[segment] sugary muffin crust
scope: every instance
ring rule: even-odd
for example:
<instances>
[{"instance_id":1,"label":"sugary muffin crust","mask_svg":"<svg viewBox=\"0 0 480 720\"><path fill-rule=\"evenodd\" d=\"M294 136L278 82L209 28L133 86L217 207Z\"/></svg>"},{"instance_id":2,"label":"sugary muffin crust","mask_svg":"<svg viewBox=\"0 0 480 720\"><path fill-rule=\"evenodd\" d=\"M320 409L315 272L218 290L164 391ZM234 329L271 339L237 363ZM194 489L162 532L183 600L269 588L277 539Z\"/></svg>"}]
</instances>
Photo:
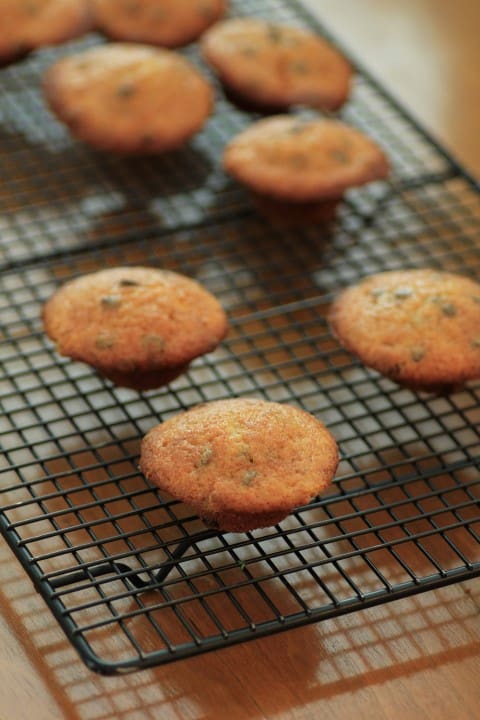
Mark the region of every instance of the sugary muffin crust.
<instances>
[{"instance_id":1,"label":"sugary muffin crust","mask_svg":"<svg viewBox=\"0 0 480 720\"><path fill-rule=\"evenodd\" d=\"M147 389L165 384L185 370L191 360L214 349L225 336L228 328L226 316L217 299L197 282L178 273L146 267L118 267L100 271L79 277L65 284L48 300L43 309L43 321L46 332L55 343L59 353L89 364L118 384L137 389Z\"/></svg>"},{"instance_id":2,"label":"sugary muffin crust","mask_svg":"<svg viewBox=\"0 0 480 720\"><path fill-rule=\"evenodd\" d=\"M201 34L224 14L226 7L226 0L92 0L92 4L96 26L109 37L115 40L145 43L171 48L183 46L197 39Z\"/></svg>"},{"instance_id":3,"label":"sugary muffin crust","mask_svg":"<svg viewBox=\"0 0 480 720\"><path fill-rule=\"evenodd\" d=\"M88 0L0 0L0 64L4 64L22 56L34 49L50 45L60 44L81 35L92 28L92 17Z\"/></svg>"},{"instance_id":4,"label":"sugary muffin crust","mask_svg":"<svg viewBox=\"0 0 480 720\"><path fill-rule=\"evenodd\" d=\"M140 468L147 478L163 490L190 505L207 524L223 531L242 531L278 523L296 507L307 503L326 488L332 480L338 464L338 451L336 442L325 426L312 415L293 406L253 399L231 399L207 403L175 416L150 430L142 442Z\"/></svg>"},{"instance_id":5,"label":"sugary muffin crust","mask_svg":"<svg viewBox=\"0 0 480 720\"><path fill-rule=\"evenodd\" d=\"M225 148L223 162L225 171L257 193L288 202L308 202L341 197L348 188L387 177L389 166L385 154L373 141L358 130L338 121L322 119L314 120L282 115L259 120L234 138Z\"/></svg>"},{"instance_id":6,"label":"sugary muffin crust","mask_svg":"<svg viewBox=\"0 0 480 720\"><path fill-rule=\"evenodd\" d=\"M227 20L217 23L203 35L201 42L203 56L216 72L224 86L240 98L264 108L286 109L294 105L303 105L325 110L336 110L348 99L352 70L345 58L324 39L307 30L301 28L275 24L256 18L240 18Z\"/></svg>"},{"instance_id":7,"label":"sugary muffin crust","mask_svg":"<svg viewBox=\"0 0 480 720\"><path fill-rule=\"evenodd\" d=\"M345 347L360 358L365 364L399 383L415 389L437 392L446 392L463 385L466 381L480 377L480 285L467 277L431 269L420 269L383 272L369 277L358 284L343 291L334 302L329 312L329 322L333 332Z\"/></svg>"},{"instance_id":8,"label":"sugary muffin crust","mask_svg":"<svg viewBox=\"0 0 480 720\"><path fill-rule=\"evenodd\" d=\"M93 48L57 61L47 71L43 80L44 94L52 110L77 138L98 149L131 154L159 153L179 147L201 128L212 110L213 102L213 91L209 83L191 63L173 51L134 44L116 43Z\"/></svg>"}]
</instances>

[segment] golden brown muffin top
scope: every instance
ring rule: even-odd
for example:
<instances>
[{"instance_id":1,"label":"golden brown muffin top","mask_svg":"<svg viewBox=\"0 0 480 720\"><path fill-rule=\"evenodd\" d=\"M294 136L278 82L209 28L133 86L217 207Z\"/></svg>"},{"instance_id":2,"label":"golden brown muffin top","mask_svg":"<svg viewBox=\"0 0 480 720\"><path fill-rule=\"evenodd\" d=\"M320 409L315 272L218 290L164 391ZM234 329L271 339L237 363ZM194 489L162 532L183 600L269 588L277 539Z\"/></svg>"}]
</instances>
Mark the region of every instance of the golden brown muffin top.
<instances>
[{"instance_id":1,"label":"golden brown muffin top","mask_svg":"<svg viewBox=\"0 0 480 720\"><path fill-rule=\"evenodd\" d=\"M178 146L200 128L211 111L213 102L213 91L210 85L191 63L175 52L147 46L127 43L112 43L63 58L52 65L46 72L43 85L47 100L60 119L67 123L76 136L98 147L125 152L159 152Z\"/></svg>"},{"instance_id":2,"label":"golden brown muffin top","mask_svg":"<svg viewBox=\"0 0 480 720\"><path fill-rule=\"evenodd\" d=\"M227 146L224 153L223 163L225 171L258 193L293 201L311 201L341 196L345 190L387 176L389 168L385 154L372 140L356 129L334 120L308 120L285 115L279 115L258 121L236 136Z\"/></svg>"},{"instance_id":3,"label":"golden brown muffin top","mask_svg":"<svg viewBox=\"0 0 480 720\"><path fill-rule=\"evenodd\" d=\"M63 285L43 306L43 319L46 332L56 344L59 353L90 364L108 374L108 370L128 372L180 366L215 348L227 333L227 318L216 298L196 281L174 272L145 267L116 267L81 276Z\"/></svg>"},{"instance_id":4,"label":"golden brown muffin top","mask_svg":"<svg viewBox=\"0 0 480 720\"><path fill-rule=\"evenodd\" d=\"M286 515L295 507L307 503L331 482L338 463L338 450L335 440L325 426L312 415L293 406L254 399L231 399L207 403L175 416L150 430L143 440L141 450L141 469L148 479L175 497L193 506L202 517L221 519L240 513L252 517L280 512Z\"/></svg>"},{"instance_id":5,"label":"golden brown muffin top","mask_svg":"<svg viewBox=\"0 0 480 720\"><path fill-rule=\"evenodd\" d=\"M226 0L93 0L93 10L96 24L101 31L116 40L147 43L173 48L188 44L200 36L208 27L222 16L226 8Z\"/></svg>"},{"instance_id":6,"label":"golden brown muffin top","mask_svg":"<svg viewBox=\"0 0 480 720\"><path fill-rule=\"evenodd\" d=\"M51 45L67 41L89 30L93 24L87 0L0 0L0 60L46 45Z\"/></svg>"},{"instance_id":7,"label":"golden brown muffin top","mask_svg":"<svg viewBox=\"0 0 480 720\"><path fill-rule=\"evenodd\" d=\"M358 284L343 291L334 302L329 312L329 322L334 333L345 347L356 355L367 365L403 384L424 389L462 384L469 379L480 377L480 285L467 277L431 269L420 269L385 272L368 277Z\"/></svg>"},{"instance_id":8,"label":"golden brown muffin top","mask_svg":"<svg viewBox=\"0 0 480 720\"><path fill-rule=\"evenodd\" d=\"M219 22L204 34L201 43L204 58L215 70L224 84L242 96L266 105L272 105L280 108L298 104L329 110L337 109L348 98L352 70L346 59L324 39L305 29L272 23L256 18L239 18Z\"/></svg>"}]
</instances>

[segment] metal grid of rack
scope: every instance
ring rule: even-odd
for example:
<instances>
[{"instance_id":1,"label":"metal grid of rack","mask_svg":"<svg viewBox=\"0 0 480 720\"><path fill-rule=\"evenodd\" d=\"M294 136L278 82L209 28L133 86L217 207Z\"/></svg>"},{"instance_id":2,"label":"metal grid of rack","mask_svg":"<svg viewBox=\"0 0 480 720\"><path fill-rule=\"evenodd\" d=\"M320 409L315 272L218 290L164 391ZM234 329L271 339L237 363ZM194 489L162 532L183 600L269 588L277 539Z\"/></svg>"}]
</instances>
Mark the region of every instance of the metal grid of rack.
<instances>
[{"instance_id":1,"label":"metal grid of rack","mask_svg":"<svg viewBox=\"0 0 480 720\"><path fill-rule=\"evenodd\" d=\"M404 390L356 362L330 335L324 317L335 291L367 274L392 268L432 266L476 276L480 267L478 192L473 182L362 70L357 73L355 92L341 116L374 136L387 150L395 166L392 180L349 193L333 227L278 228L257 216L246 194L222 175L218 164L224 142L253 119L218 96L216 112L206 129L184 150L159 159L122 159L98 155L74 142L46 110L38 88L42 71L55 57L101 40L92 36L83 41L41 52L3 71L0 93L0 208L1 404L0 529L84 661L97 672L116 673L164 663L365 607L480 574L479 383L444 398ZM253 396L295 404L323 419L340 443L341 461L335 483L320 499L293 512L281 525L245 534L203 535L202 523L183 505L160 495L137 471L139 444L144 433L159 421L200 402L233 396ZM146 264L165 267L196 277L218 296L232 319L228 341L168 387L142 394L112 386L85 366L57 356L41 330L40 307L59 284L71 276L118 264ZM237 3L243 14L260 14L289 22L313 22L292 2ZM198 63L195 47L186 53Z\"/></svg>"}]
</instances>

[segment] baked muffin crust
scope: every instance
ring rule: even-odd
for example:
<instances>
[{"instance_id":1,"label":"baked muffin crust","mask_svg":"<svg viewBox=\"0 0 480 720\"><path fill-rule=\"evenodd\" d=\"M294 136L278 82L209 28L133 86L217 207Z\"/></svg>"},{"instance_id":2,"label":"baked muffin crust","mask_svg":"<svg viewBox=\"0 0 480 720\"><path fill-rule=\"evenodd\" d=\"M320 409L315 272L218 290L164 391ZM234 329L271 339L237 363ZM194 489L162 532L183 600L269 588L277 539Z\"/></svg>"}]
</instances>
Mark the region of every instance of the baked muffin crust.
<instances>
[{"instance_id":1,"label":"baked muffin crust","mask_svg":"<svg viewBox=\"0 0 480 720\"><path fill-rule=\"evenodd\" d=\"M95 22L99 30L114 40L144 43L173 48L185 45L195 40L210 26L222 16L226 8L226 0L92 0Z\"/></svg>"},{"instance_id":2,"label":"baked muffin crust","mask_svg":"<svg viewBox=\"0 0 480 720\"><path fill-rule=\"evenodd\" d=\"M467 277L431 269L416 269L384 272L367 277L357 285L346 289L339 295L331 306L328 319L333 332L342 344L370 367L399 383L415 389L437 392L445 392L463 385L466 381L480 377L480 285Z\"/></svg>"},{"instance_id":3,"label":"baked muffin crust","mask_svg":"<svg viewBox=\"0 0 480 720\"><path fill-rule=\"evenodd\" d=\"M213 91L209 83L191 63L173 51L135 44L116 43L93 48L62 59L53 64L44 75L43 86L46 99L57 118L68 126L74 136L98 149L121 153L141 154L160 153L180 147L203 126L213 107Z\"/></svg>"},{"instance_id":4,"label":"baked muffin crust","mask_svg":"<svg viewBox=\"0 0 480 720\"><path fill-rule=\"evenodd\" d=\"M224 86L239 98L264 108L286 109L294 105L302 105L325 110L337 110L349 97L352 70L349 63L337 50L321 37L302 28L270 23L257 18L239 18L220 21L203 35L201 45L203 56L216 72Z\"/></svg>"},{"instance_id":5,"label":"baked muffin crust","mask_svg":"<svg viewBox=\"0 0 480 720\"><path fill-rule=\"evenodd\" d=\"M146 267L116 267L81 276L67 283L57 290L44 306L42 313L45 330L54 342L59 353L89 364L118 384L137 389L147 389L168 383L186 369L193 359L214 349L225 336L228 328L226 316L217 299L196 281L174 272Z\"/></svg>"},{"instance_id":6,"label":"baked muffin crust","mask_svg":"<svg viewBox=\"0 0 480 720\"><path fill-rule=\"evenodd\" d=\"M348 188L361 185L386 177L389 171L388 161L385 154L373 141L358 130L338 121L322 119L308 120L287 115L280 115L257 121L230 141L224 151L223 164L225 171L257 193L288 202L310 202L341 197Z\"/></svg>"},{"instance_id":7,"label":"baked muffin crust","mask_svg":"<svg viewBox=\"0 0 480 720\"><path fill-rule=\"evenodd\" d=\"M87 0L0 0L0 65L16 59L37 48L63 43L87 32L92 28L93 21Z\"/></svg>"},{"instance_id":8,"label":"baked muffin crust","mask_svg":"<svg viewBox=\"0 0 480 720\"><path fill-rule=\"evenodd\" d=\"M175 416L150 430L142 442L140 468L147 478L161 489L190 505L207 524L223 531L242 531L278 523L296 507L307 503L326 488L333 478L338 462L338 450L334 438L323 424L310 414L293 406L255 399L237 399L207 403Z\"/></svg>"}]
</instances>

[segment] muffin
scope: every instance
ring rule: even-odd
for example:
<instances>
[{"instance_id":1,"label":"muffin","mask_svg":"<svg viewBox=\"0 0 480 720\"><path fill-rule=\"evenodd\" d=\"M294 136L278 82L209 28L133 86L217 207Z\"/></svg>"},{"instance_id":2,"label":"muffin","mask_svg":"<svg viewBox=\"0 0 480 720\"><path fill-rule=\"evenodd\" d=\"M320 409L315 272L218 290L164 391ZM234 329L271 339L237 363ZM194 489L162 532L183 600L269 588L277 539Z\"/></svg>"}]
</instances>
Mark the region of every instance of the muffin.
<instances>
[{"instance_id":1,"label":"muffin","mask_svg":"<svg viewBox=\"0 0 480 720\"><path fill-rule=\"evenodd\" d=\"M93 0L93 9L96 26L102 32L113 40L137 42L173 48L183 46L195 40L225 13L226 5L225 0Z\"/></svg>"},{"instance_id":2,"label":"muffin","mask_svg":"<svg viewBox=\"0 0 480 720\"><path fill-rule=\"evenodd\" d=\"M233 100L252 108L281 111L297 104L324 110L336 110L348 99L352 70L346 59L324 39L304 29L271 23L257 18L238 18L223 21L216 24L203 35L201 43L202 56L218 75L221 82Z\"/></svg>"},{"instance_id":3,"label":"muffin","mask_svg":"<svg viewBox=\"0 0 480 720\"><path fill-rule=\"evenodd\" d=\"M367 277L358 284L341 292L330 308L328 319L333 333L345 348L356 355L365 364L400 384L414 389L442 393L449 392L480 376L480 285L464 276L432 269L416 269L384 272Z\"/></svg>"},{"instance_id":4,"label":"muffin","mask_svg":"<svg viewBox=\"0 0 480 720\"><path fill-rule=\"evenodd\" d=\"M389 171L389 164L385 154L373 141L358 130L338 121L325 119L309 119L287 115L281 115L259 120L237 136L224 148L223 165L226 172L253 191L255 198L267 204L273 214L280 213L286 208L308 218L315 211L333 216L337 206L344 194L349 188L385 178Z\"/></svg>"},{"instance_id":5,"label":"muffin","mask_svg":"<svg viewBox=\"0 0 480 720\"><path fill-rule=\"evenodd\" d=\"M45 331L55 343L57 351L61 354L89 364L116 384L138 390L146 390L167 384L187 369L193 359L213 350L225 336L228 328L226 316L217 299L195 281L175 272L147 267L115 267L81 276L66 283L45 303L42 315Z\"/></svg>"},{"instance_id":6,"label":"muffin","mask_svg":"<svg viewBox=\"0 0 480 720\"><path fill-rule=\"evenodd\" d=\"M45 73L43 87L46 100L59 120L67 125L74 136L97 149L121 153L134 154L160 153L177 148L182 145L201 128L212 110L214 92L207 80L183 57L172 51L135 44L116 43L89 49L57 61Z\"/></svg>"},{"instance_id":7,"label":"muffin","mask_svg":"<svg viewBox=\"0 0 480 720\"><path fill-rule=\"evenodd\" d=\"M174 497L188 504L210 526L222 531L241 532L278 523L296 507L308 503L328 486L332 480L338 464L337 442L323 424L310 414L292 406L255 399L230 399L207 403L175 416L150 430L143 440L141 447L140 469L151 482Z\"/></svg>"},{"instance_id":8,"label":"muffin","mask_svg":"<svg viewBox=\"0 0 480 720\"><path fill-rule=\"evenodd\" d=\"M37 48L62 43L72 39L90 30L92 26L92 19L89 7L88 0L0 0L1 31L0 36L0 66L20 58Z\"/></svg>"}]
</instances>

